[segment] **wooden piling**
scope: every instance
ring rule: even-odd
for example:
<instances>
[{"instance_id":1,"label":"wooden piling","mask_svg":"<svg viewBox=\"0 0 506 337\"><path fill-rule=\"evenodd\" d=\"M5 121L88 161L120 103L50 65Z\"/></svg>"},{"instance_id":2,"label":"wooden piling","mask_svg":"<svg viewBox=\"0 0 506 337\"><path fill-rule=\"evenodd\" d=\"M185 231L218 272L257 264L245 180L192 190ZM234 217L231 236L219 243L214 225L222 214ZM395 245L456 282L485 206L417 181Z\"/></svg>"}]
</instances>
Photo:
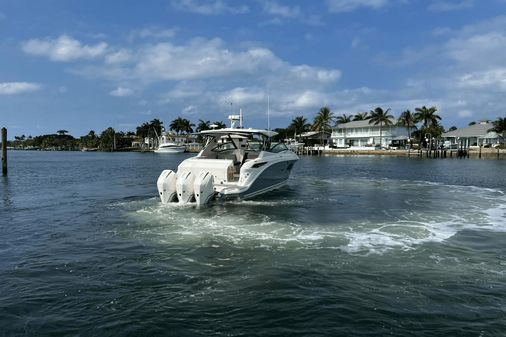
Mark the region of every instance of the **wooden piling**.
<instances>
[{"instance_id":1,"label":"wooden piling","mask_svg":"<svg viewBox=\"0 0 506 337\"><path fill-rule=\"evenodd\" d=\"M2 152L2 172L3 176L6 176L7 174L7 130L5 127L1 129Z\"/></svg>"}]
</instances>

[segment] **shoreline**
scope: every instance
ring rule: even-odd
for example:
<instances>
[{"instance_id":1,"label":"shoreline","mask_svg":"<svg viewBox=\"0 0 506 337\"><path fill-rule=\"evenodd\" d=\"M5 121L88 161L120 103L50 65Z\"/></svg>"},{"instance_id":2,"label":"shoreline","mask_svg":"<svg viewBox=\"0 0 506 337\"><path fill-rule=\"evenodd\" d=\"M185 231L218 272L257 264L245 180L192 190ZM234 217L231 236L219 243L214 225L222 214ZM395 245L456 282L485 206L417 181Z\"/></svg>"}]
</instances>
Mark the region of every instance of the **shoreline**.
<instances>
[{"instance_id":1,"label":"shoreline","mask_svg":"<svg viewBox=\"0 0 506 337\"><path fill-rule=\"evenodd\" d=\"M426 150L423 151L421 156L421 151L417 150L361 150L331 149L319 150L322 151L321 155L328 156L388 156L420 158L426 158ZM499 150L486 148L488 149L482 149L481 154L481 159L506 159L506 149L501 149ZM469 158L480 158L480 153L479 149L469 149ZM446 150L447 155L446 158L457 158L457 150ZM299 155L310 156L318 156L318 154L313 154L299 153Z\"/></svg>"}]
</instances>

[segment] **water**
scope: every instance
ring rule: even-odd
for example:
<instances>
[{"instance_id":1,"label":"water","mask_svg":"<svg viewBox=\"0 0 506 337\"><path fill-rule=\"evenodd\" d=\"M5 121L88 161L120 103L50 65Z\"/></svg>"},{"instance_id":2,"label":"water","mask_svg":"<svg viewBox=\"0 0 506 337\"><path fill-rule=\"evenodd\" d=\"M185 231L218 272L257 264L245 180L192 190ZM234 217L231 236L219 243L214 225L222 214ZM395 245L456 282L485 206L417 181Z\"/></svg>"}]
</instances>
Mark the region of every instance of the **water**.
<instances>
[{"instance_id":1,"label":"water","mask_svg":"<svg viewBox=\"0 0 506 337\"><path fill-rule=\"evenodd\" d=\"M0 336L208 336L212 335L309 336L506 336L506 160L427 160L379 157L304 157L297 163L288 186L270 195L248 201L229 202L200 209L159 204L155 182L162 169L173 168L188 155L165 155L130 153L9 152L9 176L2 180L0 192Z\"/></svg>"}]
</instances>

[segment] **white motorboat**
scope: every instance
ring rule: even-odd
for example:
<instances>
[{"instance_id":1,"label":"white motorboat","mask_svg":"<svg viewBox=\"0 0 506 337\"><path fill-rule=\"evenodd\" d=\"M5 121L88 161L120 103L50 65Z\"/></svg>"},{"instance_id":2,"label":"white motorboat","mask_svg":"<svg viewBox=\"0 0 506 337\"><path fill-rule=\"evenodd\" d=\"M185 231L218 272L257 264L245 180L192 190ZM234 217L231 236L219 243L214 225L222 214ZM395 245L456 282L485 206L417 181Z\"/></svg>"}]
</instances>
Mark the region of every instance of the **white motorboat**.
<instances>
[{"instance_id":1,"label":"white motorboat","mask_svg":"<svg viewBox=\"0 0 506 337\"><path fill-rule=\"evenodd\" d=\"M168 136L164 134L160 138L160 142L158 148L153 152L158 153L180 153L185 152L186 149L184 145L181 145L169 140Z\"/></svg>"},{"instance_id":2,"label":"white motorboat","mask_svg":"<svg viewBox=\"0 0 506 337\"><path fill-rule=\"evenodd\" d=\"M157 182L157 186L162 203L178 202L183 204L188 203L205 204L214 199L248 199L276 189L284 185L287 181L294 164L299 158L296 154L288 149L284 143L271 143L270 139L277 132L255 129L232 128L201 131L200 134L207 137L206 145L197 156L184 160L178 167L177 172L170 170L164 170L160 175Z\"/></svg>"},{"instance_id":3,"label":"white motorboat","mask_svg":"<svg viewBox=\"0 0 506 337\"><path fill-rule=\"evenodd\" d=\"M293 151L297 153L299 151L303 148L305 144L301 142L299 142L295 139L285 139L284 141L288 148L288 149Z\"/></svg>"}]
</instances>

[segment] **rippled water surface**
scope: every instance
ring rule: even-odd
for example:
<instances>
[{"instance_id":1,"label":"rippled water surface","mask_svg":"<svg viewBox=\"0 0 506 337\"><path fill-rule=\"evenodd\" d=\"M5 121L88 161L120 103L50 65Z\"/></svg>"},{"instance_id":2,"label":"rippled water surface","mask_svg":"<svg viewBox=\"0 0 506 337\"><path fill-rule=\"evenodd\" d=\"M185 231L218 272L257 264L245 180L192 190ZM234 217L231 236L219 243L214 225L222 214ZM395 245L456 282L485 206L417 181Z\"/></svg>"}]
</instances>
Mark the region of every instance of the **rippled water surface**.
<instances>
[{"instance_id":1,"label":"rippled water surface","mask_svg":"<svg viewBox=\"0 0 506 337\"><path fill-rule=\"evenodd\" d=\"M9 152L9 176L0 185L0 336L208 336L212 335L311 336L506 336L506 160L437 160L377 157L301 157L287 186L269 195L251 200L216 204L200 209L187 206L161 205L157 197L156 180L163 168L175 169L187 155L161 155L145 153L83 153Z\"/></svg>"}]
</instances>

